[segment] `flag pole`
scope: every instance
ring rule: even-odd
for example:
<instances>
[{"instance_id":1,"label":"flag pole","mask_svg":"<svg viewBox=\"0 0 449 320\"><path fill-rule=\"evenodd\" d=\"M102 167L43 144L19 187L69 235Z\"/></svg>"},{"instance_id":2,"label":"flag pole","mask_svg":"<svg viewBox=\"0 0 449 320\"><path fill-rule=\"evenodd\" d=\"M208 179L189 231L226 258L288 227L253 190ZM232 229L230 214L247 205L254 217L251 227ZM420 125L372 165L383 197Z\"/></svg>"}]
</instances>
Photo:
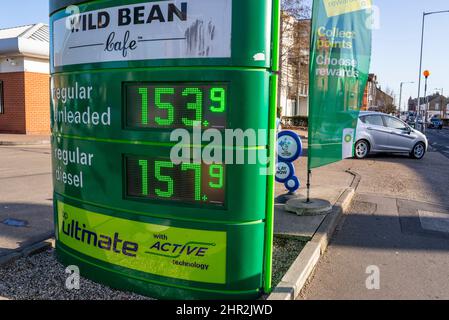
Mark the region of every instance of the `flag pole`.
<instances>
[{"instance_id":1,"label":"flag pole","mask_svg":"<svg viewBox=\"0 0 449 320\"><path fill-rule=\"evenodd\" d=\"M308 148L307 159L307 196L306 203L310 203L311 181L312 172L311 167L311 127L311 123L310 119L312 113L310 112L311 106L310 99L312 91L310 84L308 90L309 91L308 106L309 110L308 115L308 123L307 121L308 129L308 135L307 137L308 141L308 145L307 150ZM313 28L314 18L315 2L312 5L312 12L310 22L309 47L310 53L309 57L312 58L313 54L312 53L312 49L314 38L314 33ZM312 71L312 62L309 65L309 79L311 79Z\"/></svg>"},{"instance_id":2,"label":"flag pole","mask_svg":"<svg viewBox=\"0 0 449 320\"><path fill-rule=\"evenodd\" d=\"M312 171L310 170L308 170L307 181L307 199L306 203L310 203L311 202L310 199L310 193L311 183L311 179Z\"/></svg>"}]
</instances>

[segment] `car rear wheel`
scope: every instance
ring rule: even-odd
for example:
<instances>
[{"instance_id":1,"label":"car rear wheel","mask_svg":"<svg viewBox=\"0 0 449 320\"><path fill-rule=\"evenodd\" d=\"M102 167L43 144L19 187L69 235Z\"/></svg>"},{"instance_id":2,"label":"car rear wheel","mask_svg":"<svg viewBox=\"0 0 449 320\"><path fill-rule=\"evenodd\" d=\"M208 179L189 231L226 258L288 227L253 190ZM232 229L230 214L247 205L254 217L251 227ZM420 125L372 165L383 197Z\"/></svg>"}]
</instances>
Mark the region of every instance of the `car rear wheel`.
<instances>
[{"instance_id":1,"label":"car rear wheel","mask_svg":"<svg viewBox=\"0 0 449 320\"><path fill-rule=\"evenodd\" d=\"M420 142L414 146L414 147L410 155L411 155L412 158L417 159L419 160L423 158L426 152L424 143Z\"/></svg>"},{"instance_id":2,"label":"car rear wheel","mask_svg":"<svg viewBox=\"0 0 449 320\"><path fill-rule=\"evenodd\" d=\"M363 159L367 157L370 151L370 145L368 141L364 140L361 140L357 142L355 146L355 157L358 159Z\"/></svg>"}]
</instances>

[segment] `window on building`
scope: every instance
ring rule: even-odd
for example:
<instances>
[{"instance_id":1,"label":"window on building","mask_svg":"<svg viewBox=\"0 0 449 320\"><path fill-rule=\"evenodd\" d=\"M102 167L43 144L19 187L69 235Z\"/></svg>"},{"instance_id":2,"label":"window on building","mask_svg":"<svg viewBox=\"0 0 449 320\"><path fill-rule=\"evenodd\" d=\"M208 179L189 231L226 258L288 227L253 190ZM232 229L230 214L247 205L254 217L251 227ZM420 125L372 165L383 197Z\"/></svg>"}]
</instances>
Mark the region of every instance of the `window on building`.
<instances>
[{"instance_id":1,"label":"window on building","mask_svg":"<svg viewBox=\"0 0 449 320\"><path fill-rule=\"evenodd\" d=\"M4 94L3 85L3 81L0 80L0 114L3 114L4 112Z\"/></svg>"},{"instance_id":2,"label":"window on building","mask_svg":"<svg viewBox=\"0 0 449 320\"><path fill-rule=\"evenodd\" d=\"M307 84L302 82L300 83L299 84L299 95L303 97L307 97L308 95L308 89L309 89Z\"/></svg>"}]
</instances>

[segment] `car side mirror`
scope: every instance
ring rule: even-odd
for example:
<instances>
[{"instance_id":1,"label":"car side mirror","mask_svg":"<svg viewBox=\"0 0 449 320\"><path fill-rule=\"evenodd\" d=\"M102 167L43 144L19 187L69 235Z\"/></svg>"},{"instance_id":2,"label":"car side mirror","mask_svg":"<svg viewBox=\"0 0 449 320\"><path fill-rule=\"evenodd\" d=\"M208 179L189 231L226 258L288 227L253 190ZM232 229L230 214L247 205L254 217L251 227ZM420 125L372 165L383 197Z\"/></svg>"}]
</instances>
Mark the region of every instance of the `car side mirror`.
<instances>
[{"instance_id":1,"label":"car side mirror","mask_svg":"<svg viewBox=\"0 0 449 320\"><path fill-rule=\"evenodd\" d=\"M407 126L404 130L406 133L410 134L412 131L411 127Z\"/></svg>"}]
</instances>

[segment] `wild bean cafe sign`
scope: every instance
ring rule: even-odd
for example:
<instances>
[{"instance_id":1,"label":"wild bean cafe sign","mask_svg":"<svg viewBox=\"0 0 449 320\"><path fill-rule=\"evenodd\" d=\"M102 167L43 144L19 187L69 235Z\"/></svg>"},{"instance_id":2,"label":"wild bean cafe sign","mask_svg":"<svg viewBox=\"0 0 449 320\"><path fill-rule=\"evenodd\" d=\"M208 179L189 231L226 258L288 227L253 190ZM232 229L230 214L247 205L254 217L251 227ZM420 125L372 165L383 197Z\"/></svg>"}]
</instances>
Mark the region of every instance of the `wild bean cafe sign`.
<instances>
[{"instance_id":1,"label":"wild bean cafe sign","mask_svg":"<svg viewBox=\"0 0 449 320\"><path fill-rule=\"evenodd\" d=\"M132 5L114 7L85 13L78 13L74 8L69 19L64 18L55 21L53 25L53 35L54 47L53 66L57 67L67 65L113 61L123 61L161 59L200 58L230 58L231 51L232 0L211 1L207 0L183 1L171 1L149 2Z\"/></svg>"}]
</instances>

